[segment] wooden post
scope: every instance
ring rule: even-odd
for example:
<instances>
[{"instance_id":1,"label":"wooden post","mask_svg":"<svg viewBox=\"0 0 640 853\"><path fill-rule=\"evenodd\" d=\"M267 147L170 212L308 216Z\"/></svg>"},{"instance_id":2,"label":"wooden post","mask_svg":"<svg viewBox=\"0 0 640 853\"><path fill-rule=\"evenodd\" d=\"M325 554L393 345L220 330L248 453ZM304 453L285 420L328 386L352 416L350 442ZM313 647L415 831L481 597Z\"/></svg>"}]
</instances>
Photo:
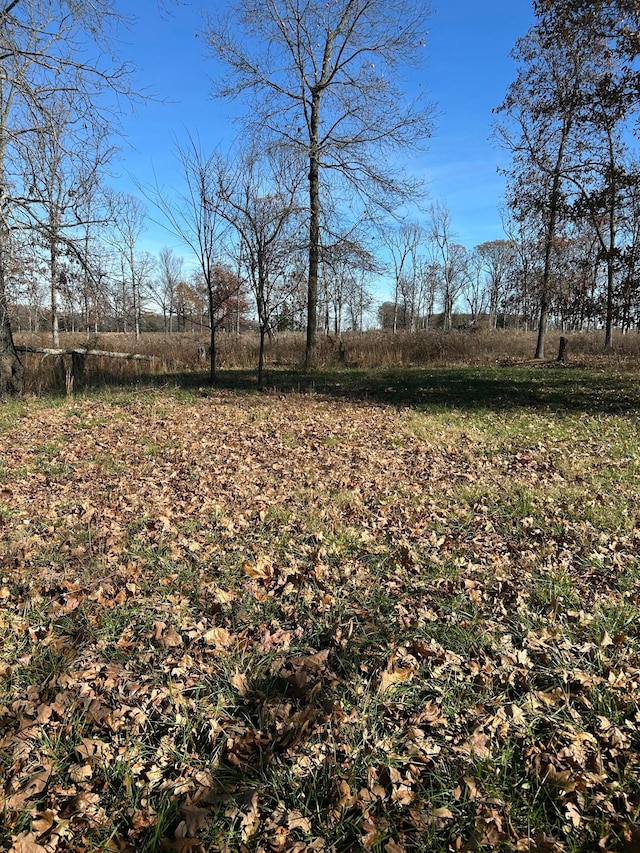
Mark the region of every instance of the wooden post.
<instances>
[{"instance_id":1,"label":"wooden post","mask_svg":"<svg viewBox=\"0 0 640 853\"><path fill-rule=\"evenodd\" d=\"M564 363L566 360L566 354L567 340L563 335L560 338L558 355L556 360L560 363Z\"/></svg>"},{"instance_id":2,"label":"wooden post","mask_svg":"<svg viewBox=\"0 0 640 853\"><path fill-rule=\"evenodd\" d=\"M75 390L79 390L81 388L84 376L85 366L85 360L86 352L84 351L74 350L71 352L72 360L72 366L73 386Z\"/></svg>"},{"instance_id":3,"label":"wooden post","mask_svg":"<svg viewBox=\"0 0 640 853\"><path fill-rule=\"evenodd\" d=\"M65 386L68 394L82 387L87 357L92 356L141 361L154 362L155 358L151 356L133 353L80 348L72 349L64 349L40 347L15 346L16 352L27 353L36 353L45 355L58 356L55 362L55 368L58 387ZM65 363L65 357L70 355L72 360L70 369Z\"/></svg>"}]
</instances>

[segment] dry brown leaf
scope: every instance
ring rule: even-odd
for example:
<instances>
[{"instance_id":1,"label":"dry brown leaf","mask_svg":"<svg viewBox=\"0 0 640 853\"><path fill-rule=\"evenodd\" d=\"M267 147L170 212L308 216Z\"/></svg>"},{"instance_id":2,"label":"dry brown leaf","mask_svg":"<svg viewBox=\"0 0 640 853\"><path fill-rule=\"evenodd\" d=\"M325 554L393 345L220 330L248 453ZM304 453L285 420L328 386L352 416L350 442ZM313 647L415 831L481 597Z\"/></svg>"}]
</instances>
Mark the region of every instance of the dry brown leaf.
<instances>
[{"instance_id":1,"label":"dry brown leaf","mask_svg":"<svg viewBox=\"0 0 640 853\"><path fill-rule=\"evenodd\" d=\"M249 691L249 685L245 674L239 672L237 669L230 678L230 683L237 691L241 697L245 697Z\"/></svg>"},{"instance_id":2,"label":"dry brown leaf","mask_svg":"<svg viewBox=\"0 0 640 853\"><path fill-rule=\"evenodd\" d=\"M108 840L105 846L105 850L109 853L134 853L133 848L127 840L119 834Z\"/></svg>"},{"instance_id":3,"label":"dry brown leaf","mask_svg":"<svg viewBox=\"0 0 640 853\"><path fill-rule=\"evenodd\" d=\"M73 782L80 783L92 778L93 774L93 770L90 764L78 765L80 764L72 764L69 769L69 776Z\"/></svg>"},{"instance_id":4,"label":"dry brown leaf","mask_svg":"<svg viewBox=\"0 0 640 853\"><path fill-rule=\"evenodd\" d=\"M176 837L195 837L201 830L206 828L211 816L211 808L204 808L193 805L182 805L179 809L186 831L184 835L180 836L176 830Z\"/></svg>"},{"instance_id":5,"label":"dry brown leaf","mask_svg":"<svg viewBox=\"0 0 640 853\"><path fill-rule=\"evenodd\" d=\"M245 842L258 831L260 824L260 815L258 805L258 793L254 791L248 809L242 815L240 828L242 838Z\"/></svg>"},{"instance_id":6,"label":"dry brown leaf","mask_svg":"<svg viewBox=\"0 0 640 853\"><path fill-rule=\"evenodd\" d=\"M233 636L229 631L222 627L213 627L205 632L203 636L204 639L207 644L222 649L228 648L233 642Z\"/></svg>"},{"instance_id":7,"label":"dry brown leaf","mask_svg":"<svg viewBox=\"0 0 640 853\"><path fill-rule=\"evenodd\" d=\"M47 786L52 771L51 767L44 770L31 776L27 782L19 791L8 798L7 803L10 809L22 810L29 800L43 792Z\"/></svg>"},{"instance_id":8,"label":"dry brown leaf","mask_svg":"<svg viewBox=\"0 0 640 853\"><path fill-rule=\"evenodd\" d=\"M434 818L441 820L448 819L453 819L454 815L448 808L444 807L440 807L440 808L433 810L432 814Z\"/></svg>"},{"instance_id":9,"label":"dry brown leaf","mask_svg":"<svg viewBox=\"0 0 640 853\"><path fill-rule=\"evenodd\" d=\"M37 843L35 836L29 832L27 833L23 833L15 839L8 853L48 853L47 848Z\"/></svg>"},{"instance_id":10,"label":"dry brown leaf","mask_svg":"<svg viewBox=\"0 0 640 853\"><path fill-rule=\"evenodd\" d=\"M476 784L476 780L471 777L465 776L463 780L467 788L467 795L470 800L476 800L480 797L479 791Z\"/></svg>"},{"instance_id":11,"label":"dry brown leaf","mask_svg":"<svg viewBox=\"0 0 640 853\"><path fill-rule=\"evenodd\" d=\"M581 814L579 810L574 803L571 802L566 804L565 811L565 818L571 823L574 828L579 828L582 822L582 818Z\"/></svg>"},{"instance_id":12,"label":"dry brown leaf","mask_svg":"<svg viewBox=\"0 0 640 853\"><path fill-rule=\"evenodd\" d=\"M244 564L243 571L246 577L258 580L267 580L273 577L273 565L270 557L266 555L259 555L254 562L249 561Z\"/></svg>"},{"instance_id":13,"label":"dry brown leaf","mask_svg":"<svg viewBox=\"0 0 640 853\"><path fill-rule=\"evenodd\" d=\"M384 693L388 691L393 685L410 681L415 672L410 666L406 668L396 668L390 671L386 670L382 672L380 679L379 692Z\"/></svg>"},{"instance_id":14,"label":"dry brown leaf","mask_svg":"<svg viewBox=\"0 0 640 853\"><path fill-rule=\"evenodd\" d=\"M160 850L164 853L206 853L204 846L200 843L198 839L190 838L177 838L173 839L163 838L160 843Z\"/></svg>"},{"instance_id":15,"label":"dry brown leaf","mask_svg":"<svg viewBox=\"0 0 640 853\"><path fill-rule=\"evenodd\" d=\"M296 810L286 812L287 825L290 830L299 829L306 833L311 833L312 826L310 821L304 817L302 813Z\"/></svg>"},{"instance_id":16,"label":"dry brown leaf","mask_svg":"<svg viewBox=\"0 0 640 853\"><path fill-rule=\"evenodd\" d=\"M39 813L36 818L32 820L31 829L39 836L40 836L46 833L53 827L57 815L51 809L47 809L46 811Z\"/></svg>"},{"instance_id":17,"label":"dry brown leaf","mask_svg":"<svg viewBox=\"0 0 640 853\"><path fill-rule=\"evenodd\" d=\"M490 744L491 740L489 735L480 729L476 729L464 747L471 753L477 755L480 759L489 758L491 755Z\"/></svg>"}]
</instances>

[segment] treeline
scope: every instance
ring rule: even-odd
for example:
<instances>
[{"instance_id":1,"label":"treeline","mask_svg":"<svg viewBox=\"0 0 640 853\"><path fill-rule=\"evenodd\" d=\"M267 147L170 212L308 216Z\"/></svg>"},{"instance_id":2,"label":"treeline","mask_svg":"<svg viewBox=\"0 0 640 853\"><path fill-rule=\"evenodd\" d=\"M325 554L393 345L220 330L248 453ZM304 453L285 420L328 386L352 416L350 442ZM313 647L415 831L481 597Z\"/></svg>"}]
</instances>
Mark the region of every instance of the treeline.
<instances>
[{"instance_id":1,"label":"treeline","mask_svg":"<svg viewBox=\"0 0 640 853\"><path fill-rule=\"evenodd\" d=\"M513 237L523 252L522 291L535 294L538 331L537 357L543 357L545 329L553 313L572 325L595 321L605 326L605 348L611 348L614 326L629 329L638 325L638 230L640 223L640 171L635 144L640 102L640 71L638 67L640 6L633 0L534 0L535 24L512 51L519 71L498 111L502 119L496 130L497 137L513 156L507 175L507 197Z\"/></svg>"},{"instance_id":2,"label":"treeline","mask_svg":"<svg viewBox=\"0 0 640 853\"><path fill-rule=\"evenodd\" d=\"M399 167L399 152L419 148L432 132L432 107L408 102L398 84L398 69L418 62L427 28L423 0L338 0L330 6L310 0L303 15L291 0L264 5L238 0L228 10L237 25L230 30L213 16L201 35L226 72L216 81L215 94L247 105L245 132L234 149L207 151L189 135L176 149L174 186L139 186L137 196L115 192L107 185L121 105L137 98L128 66L107 63L98 49L123 22L109 0L95 0L87 9L67 0L0 0L0 395L20 392L22 366L13 346L12 328L50 329L54 347L61 331L208 331L211 381L216 377L216 332L255 328L259 333L258 384L262 381L265 340L282 330L306 331L305 365L313 368L319 336L378 325L391 331L455 327L455 313L464 313L465 323L539 330L535 357L542 357L548 325L565 330L603 329L603 345L610 348L615 327L626 332L640 327L640 166L634 147L640 95L638 8L635 0L534 0L535 25L515 46L518 74L497 111L496 138L511 151L503 238L468 249L459 243L445 202L426 204L420 183ZM150 214L161 219L181 247L180 253L166 246L155 256L141 249Z\"/></svg>"}]
</instances>

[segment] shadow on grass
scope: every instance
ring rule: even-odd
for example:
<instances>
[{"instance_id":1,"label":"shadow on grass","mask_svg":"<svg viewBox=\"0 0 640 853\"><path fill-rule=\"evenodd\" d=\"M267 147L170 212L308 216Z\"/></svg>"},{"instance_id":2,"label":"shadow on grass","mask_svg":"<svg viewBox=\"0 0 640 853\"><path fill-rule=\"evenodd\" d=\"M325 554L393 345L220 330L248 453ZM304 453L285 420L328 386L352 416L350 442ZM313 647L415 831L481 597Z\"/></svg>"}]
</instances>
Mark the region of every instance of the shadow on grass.
<instances>
[{"instance_id":1,"label":"shadow on grass","mask_svg":"<svg viewBox=\"0 0 640 853\"><path fill-rule=\"evenodd\" d=\"M577 412L611 414L624 414L640 409L640 382L637 373L575 368L565 368L547 364L536 366L408 368L388 370L349 370L319 371L311 374L293 370L271 370L265 379L264 392L282 394L299 393L424 409L433 408L506 411L520 409L556 412ZM184 373L167 376L139 376L136 382L160 387L170 385L188 389L221 389L256 394L255 373L249 370L220 370L215 386L208 385L208 375L203 372Z\"/></svg>"}]
</instances>

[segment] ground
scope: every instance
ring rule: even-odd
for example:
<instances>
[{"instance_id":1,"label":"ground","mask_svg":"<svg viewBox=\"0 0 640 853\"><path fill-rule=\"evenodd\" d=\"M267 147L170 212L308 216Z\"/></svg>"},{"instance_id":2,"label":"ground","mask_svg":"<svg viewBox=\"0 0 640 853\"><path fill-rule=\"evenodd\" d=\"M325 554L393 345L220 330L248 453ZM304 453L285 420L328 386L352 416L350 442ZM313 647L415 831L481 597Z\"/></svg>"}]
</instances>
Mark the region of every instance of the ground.
<instances>
[{"instance_id":1,"label":"ground","mask_svg":"<svg viewBox=\"0 0 640 853\"><path fill-rule=\"evenodd\" d=\"M150 389L87 392L76 398L29 399L0 406L0 548L4 566L0 587L0 682L1 850L380 851L459 850L638 850L640 645L638 630L640 446L637 375L581 371L459 368L360 377L358 387L339 377L314 384L315 393Z\"/></svg>"}]
</instances>

